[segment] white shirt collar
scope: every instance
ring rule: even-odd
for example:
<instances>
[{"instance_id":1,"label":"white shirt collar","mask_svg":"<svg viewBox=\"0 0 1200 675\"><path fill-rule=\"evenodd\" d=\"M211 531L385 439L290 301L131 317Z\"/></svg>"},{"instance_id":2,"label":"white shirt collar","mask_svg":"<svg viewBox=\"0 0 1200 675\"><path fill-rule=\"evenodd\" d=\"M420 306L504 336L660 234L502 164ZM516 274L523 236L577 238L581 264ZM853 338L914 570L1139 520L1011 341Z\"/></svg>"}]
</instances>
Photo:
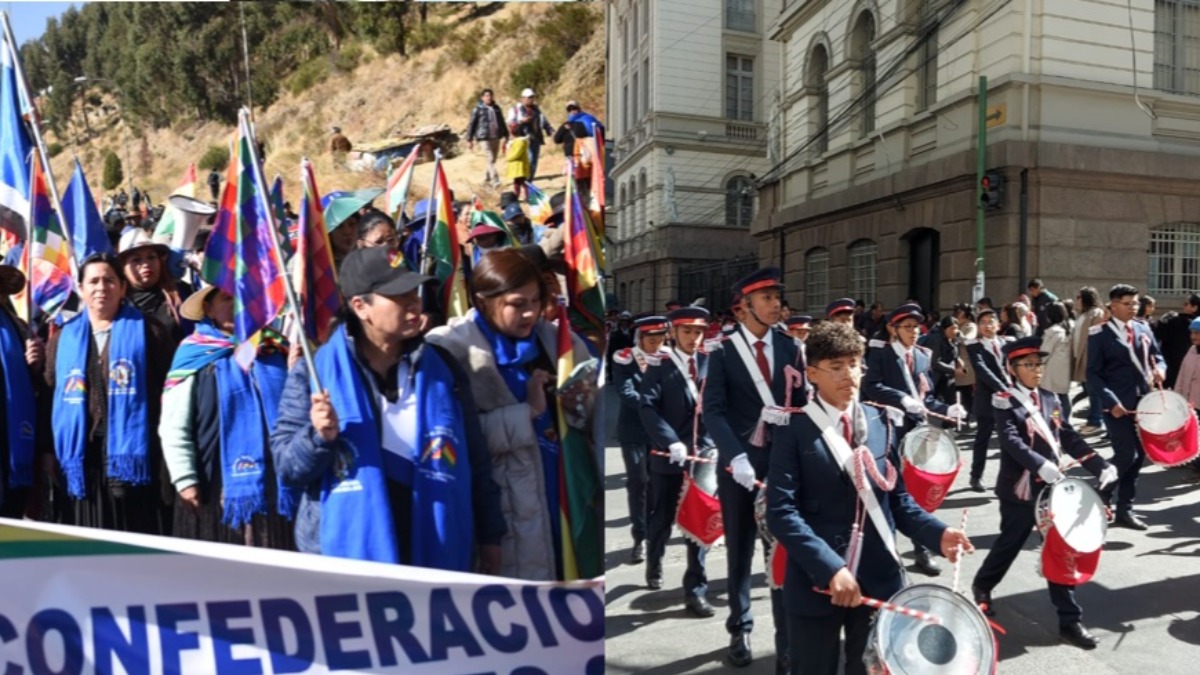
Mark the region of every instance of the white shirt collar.
<instances>
[{"instance_id":1,"label":"white shirt collar","mask_svg":"<svg viewBox=\"0 0 1200 675\"><path fill-rule=\"evenodd\" d=\"M745 324L740 324L739 327L741 330L749 345L753 347L756 342L760 340L751 332ZM769 328L765 334L761 339L766 345L766 350L769 354L773 348L773 330Z\"/></svg>"},{"instance_id":2,"label":"white shirt collar","mask_svg":"<svg viewBox=\"0 0 1200 675\"><path fill-rule=\"evenodd\" d=\"M1110 319L1117 327L1119 329L1123 332L1125 332L1128 322L1121 321L1114 316Z\"/></svg>"},{"instance_id":3,"label":"white shirt collar","mask_svg":"<svg viewBox=\"0 0 1200 675\"><path fill-rule=\"evenodd\" d=\"M840 408L831 403L821 395L819 391L817 393L817 398L819 402L825 409L839 412L839 420L841 414L850 413L852 414L854 401L850 400L844 408Z\"/></svg>"},{"instance_id":4,"label":"white shirt collar","mask_svg":"<svg viewBox=\"0 0 1200 675\"><path fill-rule=\"evenodd\" d=\"M688 354L676 346L672 349L685 364L686 364L688 360L695 357L697 353Z\"/></svg>"},{"instance_id":5,"label":"white shirt collar","mask_svg":"<svg viewBox=\"0 0 1200 675\"><path fill-rule=\"evenodd\" d=\"M891 344L894 350L899 356L903 357L914 352L915 351L915 347L905 348L899 339L895 339Z\"/></svg>"}]
</instances>

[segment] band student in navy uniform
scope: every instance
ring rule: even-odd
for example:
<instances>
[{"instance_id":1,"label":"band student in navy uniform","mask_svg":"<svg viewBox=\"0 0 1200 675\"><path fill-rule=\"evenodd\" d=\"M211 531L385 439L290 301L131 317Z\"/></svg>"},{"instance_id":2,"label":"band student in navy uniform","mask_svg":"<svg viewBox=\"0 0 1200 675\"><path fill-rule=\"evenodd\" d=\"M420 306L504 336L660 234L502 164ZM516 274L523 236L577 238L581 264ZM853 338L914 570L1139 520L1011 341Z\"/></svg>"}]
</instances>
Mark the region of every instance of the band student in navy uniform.
<instances>
[{"instance_id":1,"label":"band student in navy uniform","mask_svg":"<svg viewBox=\"0 0 1200 675\"><path fill-rule=\"evenodd\" d=\"M791 365L803 375L804 361L795 341L786 334L770 329L779 319L783 286L778 268L763 268L748 275L733 286L735 294L742 298L742 324L710 354L707 379L702 396L705 423L719 451L718 487L726 538L730 614L725 625L731 635L730 662L739 668L752 662L750 635L754 623L750 608L751 568L758 533L754 516L755 480L765 478L769 462L769 438L776 424L786 423L786 414L777 409L787 401L789 385L795 385L790 394L794 406L806 403L805 383L789 381L785 369ZM778 670L786 670L787 643L780 591L772 591L771 596Z\"/></svg>"},{"instance_id":2,"label":"band student in navy uniform","mask_svg":"<svg viewBox=\"0 0 1200 675\"><path fill-rule=\"evenodd\" d=\"M650 437L652 447L669 451L670 459L655 455L649 458L650 477L648 513L649 523L646 571L647 585L654 590L662 587L662 561L676 516L685 471L689 463L686 458L696 449L715 447L701 421L697 421L700 387L706 373L708 356L699 351L708 323L709 313L702 307L683 307L667 314L675 346L659 364L646 369L641 385L642 403L640 411L643 424ZM697 617L712 617L716 612L706 598L707 582L705 567L705 550L690 539L687 545L687 567L683 581L686 610Z\"/></svg>"},{"instance_id":3,"label":"band student in navy uniform","mask_svg":"<svg viewBox=\"0 0 1200 675\"><path fill-rule=\"evenodd\" d=\"M1113 462L1120 475L1118 483L1102 493L1107 503L1111 501L1115 488L1116 496L1114 524L1137 530L1145 530L1148 526L1132 511L1136 490L1136 484L1145 456L1135 425L1133 414L1141 398L1155 387L1161 387L1166 373L1165 361L1148 325L1134 320L1138 307L1138 288L1118 283L1109 292L1111 319L1106 323L1089 329L1088 346L1087 383L1089 390L1097 393L1105 408L1104 415L1113 448Z\"/></svg>"},{"instance_id":4,"label":"band student in navy uniform","mask_svg":"<svg viewBox=\"0 0 1200 675\"><path fill-rule=\"evenodd\" d=\"M999 324L995 310L987 307L978 313L978 338L967 342L968 357L976 375L975 393L972 406L977 422L970 475L970 486L973 491L983 493L982 478L986 463L988 449L995 427L992 400L994 395L1006 391L1012 383L1004 364L1003 347L1014 338L998 335Z\"/></svg>"},{"instance_id":5,"label":"band student in navy uniform","mask_svg":"<svg viewBox=\"0 0 1200 675\"><path fill-rule=\"evenodd\" d=\"M923 313L919 305L909 304L895 309L888 317L886 325L889 341L870 339L867 357L867 370L862 394L863 400L886 405L903 412L897 414L897 446L907 432L925 421L927 410L942 415L960 419L966 417L966 411L960 404L948 405L935 397L930 376L931 355L929 350L916 344ZM929 549L914 541L915 568L930 577L940 574L941 569L933 559Z\"/></svg>"},{"instance_id":6,"label":"band student in navy uniform","mask_svg":"<svg viewBox=\"0 0 1200 675\"><path fill-rule=\"evenodd\" d=\"M896 529L953 560L960 545L965 553L975 550L963 532L950 528L918 506L906 490L895 463L887 413L857 403L862 372L863 342L851 326L827 321L813 328L807 343L808 377L817 392L802 414L792 415L788 428L777 430L772 448L768 484L767 525L789 556L784 586L792 674L831 675L838 673L839 639L844 630L846 675L866 673L863 657L874 610L860 605L862 597L889 598L906 585L893 534ZM852 461L865 462L864 484L856 487ZM859 537L851 534L857 521ZM828 596L813 589L828 589Z\"/></svg>"},{"instance_id":7,"label":"band student in navy uniform","mask_svg":"<svg viewBox=\"0 0 1200 675\"><path fill-rule=\"evenodd\" d=\"M668 329L667 319L661 315L638 318L634 323L634 347L620 350L614 354L612 368L613 378L621 403L618 415L618 436L626 471L626 487L632 532L634 543L630 559L633 564L644 562L647 516L648 460L649 439L640 417L641 400L640 389L643 373L650 365L658 365L662 348Z\"/></svg>"},{"instance_id":8,"label":"band student in navy uniform","mask_svg":"<svg viewBox=\"0 0 1200 675\"><path fill-rule=\"evenodd\" d=\"M830 321L852 326L854 322L855 300L851 298L842 298L829 303L826 308L826 318Z\"/></svg>"},{"instance_id":9,"label":"band student in navy uniform","mask_svg":"<svg viewBox=\"0 0 1200 675\"><path fill-rule=\"evenodd\" d=\"M811 315L793 315L786 320L785 324L788 334L802 343L806 341L811 329L813 320Z\"/></svg>"},{"instance_id":10,"label":"band student in navy uniform","mask_svg":"<svg viewBox=\"0 0 1200 675\"><path fill-rule=\"evenodd\" d=\"M995 491L1000 501L1000 533L973 581L974 598L988 616L996 615L991 592L1001 581L1017 557L1035 524L1035 501L1042 487L1062 479L1063 453L1082 461L1084 467L1099 478L1101 488L1116 481L1118 470L1098 456L1069 424L1056 394L1040 387L1048 354L1041 350L1042 338L1026 337L1007 344L1002 349L1007 362L1006 371L1016 384L992 396L1001 449L1000 468ZM1058 612L1061 637L1082 649L1093 649L1099 642L1081 623L1082 611L1075 598L1074 586L1048 582L1050 598Z\"/></svg>"}]
</instances>

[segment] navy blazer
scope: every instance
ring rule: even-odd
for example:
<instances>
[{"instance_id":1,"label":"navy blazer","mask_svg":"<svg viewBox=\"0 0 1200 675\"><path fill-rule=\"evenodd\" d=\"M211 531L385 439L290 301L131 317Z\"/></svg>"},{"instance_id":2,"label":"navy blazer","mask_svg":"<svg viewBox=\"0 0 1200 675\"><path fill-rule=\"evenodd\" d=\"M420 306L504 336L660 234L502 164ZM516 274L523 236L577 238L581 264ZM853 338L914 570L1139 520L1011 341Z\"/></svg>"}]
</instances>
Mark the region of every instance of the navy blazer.
<instances>
[{"instance_id":1,"label":"navy blazer","mask_svg":"<svg viewBox=\"0 0 1200 675\"><path fill-rule=\"evenodd\" d=\"M992 395L1008 390L1010 379L1003 363L990 348L984 346L981 338L967 341L968 357L976 374L976 387L973 405L973 411L977 416L992 417ZM1011 341L1011 339L998 336L997 339L1003 342Z\"/></svg>"},{"instance_id":2,"label":"navy blazer","mask_svg":"<svg viewBox=\"0 0 1200 675\"><path fill-rule=\"evenodd\" d=\"M936 398L936 393L930 373L931 353L929 349L918 345L913 346L915 376L912 380L919 390L923 379L926 389L925 397L915 397L909 392L904 372L908 368L903 359L894 349L890 343L879 340L870 340L867 355L867 369L862 388L862 400L879 403L903 410L902 398L909 397L915 398L929 410L939 414L945 414L950 406Z\"/></svg>"},{"instance_id":3,"label":"navy blazer","mask_svg":"<svg viewBox=\"0 0 1200 675\"><path fill-rule=\"evenodd\" d=\"M727 342L742 339L737 335L740 329L710 353L703 397L703 412L707 428L718 448L721 467L727 466L731 460L739 454L746 453L759 476L764 476L767 470L769 441L762 449L749 443L765 404L784 403L786 394L785 367L792 365L803 374L806 366L795 339L779 331L775 331L772 338L774 356L771 390L776 400L772 402L763 402L747 368L735 347ZM807 404L807 382L792 392L792 406L797 407ZM767 425L769 435L775 428Z\"/></svg>"},{"instance_id":4,"label":"navy blazer","mask_svg":"<svg viewBox=\"0 0 1200 675\"><path fill-rule=\"evenodd\" d=\"M631 347L619 351L614 356L612 364L613 379L621 402L618 414L618 439L621 444L636 445L649 445L649 438L640 418L641 398L641 384L644 374ZM649 356L647 368L657 363L660 355Z\"/></svg>"},{"instance_id":5,"label":"navy blazer","mask_svg":"<svg viewBox=\"0 0 1200 675\"><path fill-rule=\"evenodd\" d=\"M693 397L687 385L686 377L669 357L661 359L661 364L647 369L641 383L642 403L640 413L642 423L654 448L664 451L674 442L682 442L687 446L689 456L693 453L693 434L695 423L695 409L698 402ZM680 474L684 470L680 465L670 463L668 458L650 455L649 465L652 472L664 474ZM699 390L707 369L708 355L697 352L695 355ZM701 419L699 426L699 445L702 449L715 446Z\"/></svg>"},{"instance_id":6,"label":"navy blazer","mask_svg":"<svg viewBox=\"0 0 1200 675\"><path fill-rule=\"evenodd\" d=\"M1116 324L1111 321L1089 329L1088 346L1087 383L1090 391L1102 398L1106 413L1112 408L1119 404L1129 411L1134 411L1141 397L1150 391L1144 375L1132 359L1124 339L1118 337L1110 327ZM1128 324L1133 326L1139 362L1142 357L1142 345L1148 345L1152 364L1166 374L1165 361L1151 331L1144 323L1134 320Z\"/></svg>"},{"instance_id":7,"label":"navy blazer","mask_svg":"<svg viewBox=\"0 0 1200 675\"><path fill-rule=\"evenodd\" d=\"M1053 458L1053 452L1048 443L1039 435L1031 435L1030 412L1006 391L995 395L993 401L1001 451L1000 466L995 492L998 497L1007 501L1022 503L1016 491L1024 471L1029 471L1030 495L1035 499L1045 484L1037 475L1037 471L1046 460ZM1082 466L1097 477L1107 464L1075 430L1065 419L1058 396L1049 390L1038 388L1039 407L1048 427L1058 440L1062 452L1078 459L1092 455Z\"/></svg>"},{"instance_id":8,"label":"navy blazer","mask_svg":"<svg viewBox=\"0 0 1200 675\"><path fill-rule=\"evenodd\" d=\"M767 493L767 521L769 530L787 550L788 562L784 588L785 610L794 615L810 617L828 616L835 611L829 597L813 592L814 586L825 590L834 574L846 564L845 557L856 512L857 494L852 481L836 463L813 419L804 414L793 415L789 426L776 433L772 448ZM939 551L946 525L917 505L905 488L902 478L898 474L895 489L886 494L871 483L888 524L932 551ZM901 567L888 551L868 515L866 522L857 579L864 595L887 600L905 585ZM881 474L887 469L895 433L890 433L885 412L859 405L860 415L866 415L867 442Z\"/></svg>"}]
</instances>

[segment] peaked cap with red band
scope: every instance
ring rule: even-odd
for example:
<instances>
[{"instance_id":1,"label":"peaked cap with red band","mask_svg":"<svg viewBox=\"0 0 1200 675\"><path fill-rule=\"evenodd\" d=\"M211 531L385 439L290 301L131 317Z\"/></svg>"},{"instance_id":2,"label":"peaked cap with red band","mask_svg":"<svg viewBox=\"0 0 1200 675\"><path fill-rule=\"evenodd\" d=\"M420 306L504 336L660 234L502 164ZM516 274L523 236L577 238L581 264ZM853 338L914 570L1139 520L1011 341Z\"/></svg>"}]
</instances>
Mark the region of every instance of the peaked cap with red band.
<instances>
[{"instance_id":1,"label":"peaked cap with red band","mask_svg":"<svg viewBox=\"0 0 1200 675\"><path fill-rule=\"evenodd\" d=\"M851 298L842 298L829 303L826 308L826 318L832 318L837 314L849 312L853 313L856 306L855 300Z\"/></svg>"},{"instance_id":2,"label":"peaked cap with red band","mask_svg":"<svg viewBox=\"0 0 1200 675\"><path fill-rule=\"evenodd\" d=\"M1037 353L1041 358L1045 358L1050 355L1041 349L1043 342L1042 338L1035 336L1028 336L1005 344L1002 348L1006 361L1012 362L1022 357Z\"/></svg>"},{"instance_id":3,"label":"peaked cap with red band","mask_svg":"<svg viewBox=\"0 0 1200 675\"><path fill-rule=\"evenodd\" d=\"M785 321L785 325L789 327L808 327L813 321L813 317L809 315L796 315L791 317L790 317Z\"/></svg>"},{"instance_id":4,"label":"peaked cap with red band","mask_svg":"<svg viewBox=\"0 0 1200 675\"><path fill-rule=\"evenodd\" d=\"M924 319L924 315L920 306L915 304L904 304L892 311L888 318L888 325L895 325L907 318L914 318L920 321Z\"/></svg>"},{"instance_id":5,"label":"peaked cap with red band","mask_svg":"<svg viewBox=\"0 0 1200 675\"><path fill-rule=\"evenodd\" d=\"M666 333L669 329L669 325L666 317L659 315L641 317L634 322L634 327L639 333L645 335Z\"/></svg>"},{"instance_id":6,"label":"peaked cap with red band","mask_svg":"<svg viewBox=\"0 0 1200 675\"><path fill-rule=\"evenodd\" d=\"M706 308L688 306L673 310L666 315L666 319L673 326L690 325L707 327L710 315Z\"/></svg>"},{"instance_id":7,"label":"peaked cap with red band","mask_svg":"<svg viewBox=\"0 0 1200 675\"><path fill-rule=\"evenodd\" d=\"M782 291L785 287L781 280L781 270L776 267L763 267L745 276L732 287L735 296L746 296L756 291L771 289Z\"/></svg>"}]
</instances>

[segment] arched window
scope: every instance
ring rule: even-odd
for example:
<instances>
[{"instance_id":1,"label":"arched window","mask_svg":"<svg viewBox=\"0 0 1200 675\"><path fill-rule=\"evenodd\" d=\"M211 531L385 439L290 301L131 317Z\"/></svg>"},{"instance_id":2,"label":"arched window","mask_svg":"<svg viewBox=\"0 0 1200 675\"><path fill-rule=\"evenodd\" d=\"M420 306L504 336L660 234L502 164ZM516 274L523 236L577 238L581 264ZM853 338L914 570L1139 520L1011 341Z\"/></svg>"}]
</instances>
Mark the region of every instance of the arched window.
<instances>
[{"instance_id":1,"label":"arched window","mask_svg":"<svg viewBox=\"0 0 1200 675\"><path fill-rule=\"evenodd\" d=\"M1151 295L1183 295L1200 291L1200 223L1172 223L1150 229L1149 262L1149 278L1146 292Z\"/></svg>"},{"instance_id":2,"label":"arched window","mask_svg":"<svg viewBox=\"0 0 1200 675\"><path fill-rule=\"evenodd\" d=\"M725 192L726 215L725 219L726 225L732 227L749 228L753 217L753 208L754 192L752 184L748 178L741 176L735 176L726 183Z\"/></svg>"},{"instance_id":3,"label":"arched window","mask_svg":"<svg viewBox=\"0 0 1200 675\"><path fill-rule=\"evenodd\" d=\"M870 11L864 10L858 17L851 35L850 58L857 63L857 78L856 95L861 96L858 120L859 136L865 138L875 130L876 91L876 62L871 43L875 38L876 27L874 18Z\"/></svg>"},{"instance_id":4,"label":"arched window","mask_svg":"<svg viewBox=\"0 0 1200 675\"><path fill-rule=\"evenodd\" d=\"M877 244L871 239L861 239L851 244L848 249L848 263L849 293L850 297L861 300L868 304L872 303L876 298L877 266Z\"/></svg>"},{"instance_id":5,"label":"arched window","mask_svg":"<svg viewBox=\"0 0 1200 675\"><path fill-rule=\"evenodd\" d=\"M829 251L825 248L818 247L808 251L805 256L805 282L806 304L810 312L819 315L823 313L826 305L829 301Z\"/></svg>"},{"instance_id":6,"label":"arched window","mask_svg":"<svg viewBox=\"0 0 1200 675\"><path fill-rule=\"evenodd\" d=\"M815 93L810 111L810 124L811 134L815 136L815 149L819 154L828 151L829 139L828 127L829 113L829 90L826 78L829 67L829 56L825 46L818 44L813 50L810 56L805 85L811 91Z\"/></svg>"}]
</instances>

